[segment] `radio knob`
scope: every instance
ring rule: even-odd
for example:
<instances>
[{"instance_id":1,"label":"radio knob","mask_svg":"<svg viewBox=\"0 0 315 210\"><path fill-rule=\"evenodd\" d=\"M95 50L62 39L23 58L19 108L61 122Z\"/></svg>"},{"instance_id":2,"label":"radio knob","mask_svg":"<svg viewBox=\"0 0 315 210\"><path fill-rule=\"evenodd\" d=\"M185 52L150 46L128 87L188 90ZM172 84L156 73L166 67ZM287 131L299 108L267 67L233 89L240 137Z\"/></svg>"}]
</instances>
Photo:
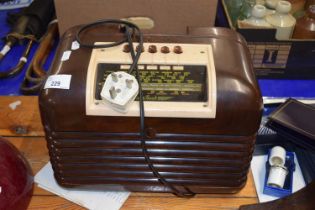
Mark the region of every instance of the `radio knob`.
<instances>
[{"instance_id":1,"label":"radio knob","mask_svg":"<svg viewBox=\"0 0 315 210\"><path fill-rule=\"evenodd\" d=\"M137 45L136 50L136 52L138 52L140 47L141 46ZM144 47L142 45L141 50L141 52L144 52Z\"/></svg>"},{"instance_id":2,"label":"radio knob","mask_svg":"<svg viewBox=\"0 0 315 210\"><path fill-rule=\"evenodd\" d=\"M183 51L181 47L182 46L175 46L173 50L174 53L179 54L183 53Z\"/></svg>"},{"instance_id":3,"label":"radio knob","mask_svg":"<svg viewBox=\"0 0 315 210\"><path fill-rule=\"evenodd\" d=\"M125 46L124 44L123 51L123 52L128 53L130 53L130 48L128 44L126 44Z\"/></svg>"},{"instance_id":4,"label":"radio knob","mask_svg":"<svg viewBox=\"0 0 315 210\"><path fill-rule=\"evenodd\" d=\"M165 46L164 45L161 49L161 52L165 54L169 53L170 51L169 47Z\"/></svg>"},{"instance_id":5,"label":"radio knob","mask_svg":"<svg viewBox=\"0 0 315 210\"><path fill-rule=\"evenodd\" d=\"M157 47L154 45L150 45L148 49L149 53L156 53L157 51Z\"/></svg>"}]
</instances>

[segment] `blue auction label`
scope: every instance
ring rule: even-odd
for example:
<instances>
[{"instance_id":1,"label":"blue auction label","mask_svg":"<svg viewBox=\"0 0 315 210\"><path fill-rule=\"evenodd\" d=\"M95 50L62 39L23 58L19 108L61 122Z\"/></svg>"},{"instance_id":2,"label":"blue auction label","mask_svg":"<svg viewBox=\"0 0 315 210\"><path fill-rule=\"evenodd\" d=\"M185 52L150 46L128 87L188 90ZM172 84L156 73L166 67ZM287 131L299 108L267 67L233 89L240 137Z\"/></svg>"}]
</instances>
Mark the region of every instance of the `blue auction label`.
<instances>
[{"instance_id":1,"label":"blue auction label","mask_svg":"<svg viewBox=\"0 0 315 210\"><path fill-rule=\"evenodd\" d=\"M4 10L15 9L29 6L33 0L13 0L15 1L3 2L5 3L0 3L0 10Z\"/></svg>"}]
</instances>

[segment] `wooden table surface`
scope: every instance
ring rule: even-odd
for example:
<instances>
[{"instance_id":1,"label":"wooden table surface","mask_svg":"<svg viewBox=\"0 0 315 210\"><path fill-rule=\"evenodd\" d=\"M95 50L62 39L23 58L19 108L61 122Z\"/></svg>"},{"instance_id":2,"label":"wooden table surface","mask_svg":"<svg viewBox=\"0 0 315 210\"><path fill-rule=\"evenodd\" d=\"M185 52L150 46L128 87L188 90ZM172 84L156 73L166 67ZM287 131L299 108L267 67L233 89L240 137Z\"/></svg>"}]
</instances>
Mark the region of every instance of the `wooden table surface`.
<instances>
[{"instance_id":1,"label":"wooden table surface","mask_svg":"<svg viewBox=\"0 0 315 210\"><path fill-rule=\"evenodd\" d=\"M48 152L40 119L37 97L25 96L0 96L0 135L3 136L17 147L28 160L32 168L34 175L49 161ZM249 173L247 184L238 194L217 194L197 195L196 197L188 199L180 198L168 193L132 193L121 209L126 210L159 210L163 209L168 210L183 210L187 209L191 210L228 209L238 209L240 205L257 203L258 201L252 175L253 174ZM61 209L70 210L84 209L84 208L35 186L33 196L29 208L33 210Z\"/></svg>"}]
</instances>

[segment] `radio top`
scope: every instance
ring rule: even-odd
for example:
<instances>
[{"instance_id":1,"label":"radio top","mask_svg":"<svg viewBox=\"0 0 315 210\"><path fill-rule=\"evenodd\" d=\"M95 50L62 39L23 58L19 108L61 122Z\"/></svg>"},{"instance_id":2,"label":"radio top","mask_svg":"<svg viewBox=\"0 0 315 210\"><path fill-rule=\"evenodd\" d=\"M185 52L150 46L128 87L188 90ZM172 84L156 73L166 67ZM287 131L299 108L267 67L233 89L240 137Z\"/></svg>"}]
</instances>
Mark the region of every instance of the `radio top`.
<instances>
[{"instance_id":1,"label":"radio top","mask_svg":"<svg viewBox=\"0 0 315 210\"><path fill-rule=\"evenodd\" d=\"M227 29L212 28L205 33L200 35L145 35L143 51L138 64L143 88L147 121L160 132L167 133L179 132L236 135L246 135L256 133L260 120L262 108L262 98L253 71L250 56L245 43L241 36ZM139 114L137 99L130 107L127 113L117 112L104 103L100 94L106 77L110 73L118 71L126 71L132 61L126 44L111 48L102 49L89 49L85 48L71 49L76 42L75 34L79 28L72 28L62 38L53 64L50 71L50 75L72 75L69 90L50 88L44 89L40 95L40 104L44 121L57 131L137 132L136 123L131 122L122 130L111 127L111 131L103 120L105 115L112 125L119 124L125 117L134 122ZM98 42L110 42L118 40L123 35L110 33L101 33L100 29L90 29L87 34L83 34L82 39L91 43ZM187 121L189 129L182 129L175 125L184 125ZM175 126L160 126L163 124L172 124ZM157 123L160 120L166 123ZM71 54L68 59L64 58Z\"/></svg>"}]
</instances>

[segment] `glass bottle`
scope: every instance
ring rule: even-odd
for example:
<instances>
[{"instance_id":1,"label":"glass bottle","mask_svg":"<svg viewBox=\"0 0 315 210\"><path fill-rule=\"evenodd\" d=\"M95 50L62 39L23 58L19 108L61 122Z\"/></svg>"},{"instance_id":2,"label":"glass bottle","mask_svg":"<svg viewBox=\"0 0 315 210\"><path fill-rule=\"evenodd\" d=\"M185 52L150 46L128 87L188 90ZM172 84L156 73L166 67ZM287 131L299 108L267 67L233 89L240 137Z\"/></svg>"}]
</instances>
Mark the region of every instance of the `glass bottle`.
<instances>
[{"instance_id":1,"label":"glass bottle","mask_svg":"<svg viewBox=\"0 0 315 210\"><path fill-rule=\"evenodd\" d=\"M314 5L310 5L307 11L306 12L305 16L297 20L297 24L296 24L293 36L293 38L300 39L315 39L315 3Z\"/></svg>"},{"instance_id":2,"label":"glass bottle","mask_svg":"<svg viewBox=\"0 0 315 210\"><path fill-rule=\"evenodd\" d=\"M240 14L240 10L241 10L243 4L243 0L225 0L225 4L226 3L230 18L233 26L236 26L236 23L238 18Z\"/></svg>"},{"instance_id":3,"label":"glass bottle","mask_svg":"<svg viewBox=\"0 0 315 210\"><path fill-rule=\"evenodd\" d=\"M286 1L279 1L277 4L276 9L276 13L272 15L267 16L266 18L267 22L273 26L277 29L276 34L276 39L281 40L283 40L290 39L292 35L296 21L296 20L290 13L292 7L290 2Z\"/></svg>"},{"instance_id":4,"label":"glass bottle","mask_svg":"<svg viewBox=\"0 0 315 210\"><path fill-rule=\"evenodd\" d=\"M247 19L251 16L251 12L256 3L256 0L244 0L242 6L240 10L239 18L237 19L242 20Z\"/></svg>"}]
</instances>

